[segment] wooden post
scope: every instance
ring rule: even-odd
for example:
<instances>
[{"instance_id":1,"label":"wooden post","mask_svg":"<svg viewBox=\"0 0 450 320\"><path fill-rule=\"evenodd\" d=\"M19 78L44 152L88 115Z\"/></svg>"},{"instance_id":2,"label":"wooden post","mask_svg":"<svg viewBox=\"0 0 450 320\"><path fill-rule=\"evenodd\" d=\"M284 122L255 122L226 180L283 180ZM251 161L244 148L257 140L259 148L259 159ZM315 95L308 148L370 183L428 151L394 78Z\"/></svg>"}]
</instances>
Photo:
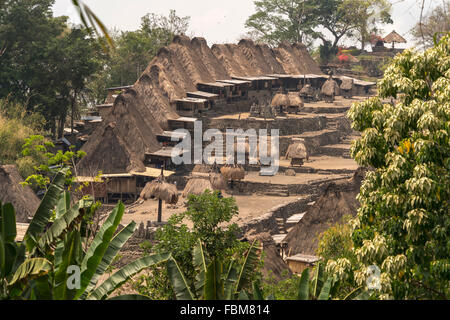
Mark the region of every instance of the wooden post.
<instances>
[{"instance_id":1,"label":"wooden post","mask_svg":"<svg viewBox=\"0 0 450 320\"><path fill-rule=\"evenodd\" d=\"M162 199L158 199L158 223L161 223L162 221ZM164 162L161 167L161 178L164 182Z\"/></svg>"}]
</instances>

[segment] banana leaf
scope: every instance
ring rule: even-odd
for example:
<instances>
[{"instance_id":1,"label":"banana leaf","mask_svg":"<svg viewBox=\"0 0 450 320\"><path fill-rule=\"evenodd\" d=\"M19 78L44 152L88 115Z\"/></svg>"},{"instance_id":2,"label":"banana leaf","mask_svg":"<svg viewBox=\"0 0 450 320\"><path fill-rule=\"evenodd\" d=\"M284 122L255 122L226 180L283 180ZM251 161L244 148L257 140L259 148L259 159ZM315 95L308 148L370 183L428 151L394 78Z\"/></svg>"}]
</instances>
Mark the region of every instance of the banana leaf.
<instances>
[{"instance_id":1,"label":"banana leaf","mask_svg":"<svg viewBox=\"0 0 450 320\"><path fill-rule=\"evenodd\" d=\"M323 285L323 273L324 275L323 268L323 263L322 265L319 261L316 267L316 272L315 277L313 281L313 293L312 293L314 297L318 297L320 293L320 291Z\"/></svg>"},{"instance_id":2,"label":"banana leaf","mask_svg":"<svg viewBox=\"0 0 450 320\"><path fill-rule=\"evenodd\" d=\"M110 243L106 252L95 273L83 296L87 295L93 289L94 289L98 281L99 277L105 273L107 269L111 264L123 246L133 234L137 224L133 221L124 228L114 237Z\"/></svg>"},{"instance_id":3,"label":"banana leaf","mask_svg":"<svg viewBox=\"0 0 450 320\"><path fill-rule=\"evenodd\" d=\"M166 261L170 258L170 254L155 254L138 259L131 263L126 265L115 273L104 282L96 288L88 295L87 299L92 300L101 300L105 299L115 290L132 277L143 270L150 267Z\"/></svg>"},{"instance_id":4,"label":"banana leaf","mask_svg":"<svg viewBox=\"0 0 450 320\"><path fill-rule=\"evenodd\" d=\"M64 190L65 176L67 172L67 169L63 169L57 173L55 177L49 187L32 219L24 237L24 243L26 243L27 249L30 253L35 246L39 235L43 233L47 225L50 218L55 207L58 203L61 194Z\"/></svg>"},{"instance_id":5,"label":"banana leaf","mask_svg":"<svg viewBox=\"0 0 450 320\"><path fill-rule=\"evenodd\" d=\"M90 283L109 246L111 240L122 218L124 211L124 206L122 202L118 202L120 203L117 205L103 224L93 240L81 264L81 286L77 293L75 298L78 299L83 294Z\"/></svg>"},{"instance_id":6,"label":"banana leaf","mask_svg":"<svg viewBox=\"0 0 450 320\"><path fill-rule=\"evenodd\" d=\"M296 300L309 300L309 269L307 268L305 269L304 269L301 275L300 281L298 295L298 299Z\"/></svg>"},{"instance_id":7,"label":"banana leaf","mask_svg":"<svg viewBox=\"0 0 450 320\"><path fill-rule=\"evenodd\" d=\"M176 295L176 300L195 300L194 296L190 289L185 277L183 274L176 261L172 257L167 261L166 266L167 272L173 288Z\"/></svg>"},{"instance_id":8,"label":"banana leaf","mask_svg":"<svg viewBox=\"0 0 450 320\"><path fill-rule=\"evenodd\" d=\"M318 300L329 300L330 296L330 292L332 285L333 279L332 277L328 277L323 286L319 296L318 295Z\"/></svg>"},{"instance_id":9,"label":"banana leaf","mask_svg":"<svg viewBox=\"0 0 450 320\"><path fill-rule=\"evenodd\" d=\"M234 297L234 288L236 287L236 283L238 279L238 272L235 267L235 261L233 258L230 263L228 267L228 271L226 277L224 288L225 294L225 300L232 300Z\"/></svg>"},{"instance_id":10,"label":"banana leaf","mask_svg":"<svg viewBox=\"0 0 450 320\"><path fill-rule=\"evenodd\" d=\"M21 280L25 279L30 280L45 275L52 270L52 265L47 259L43 258L31 258L26 260L19 266L14 275L9 285L12 285Z\"/></svg>"},{"instance_id":11,"label":"banana leaf","mask_svg":"<svg viewBox=\"0 0 450 320\"><path fill-rule=\"evenodd\" d=\"M108 300L119 300L136 301L147 300L151 300L150 297L143 295L133 294L129 294L131 295L122 295L114 297L107 299Z\"/></svg>"},{"instance_id":12,"label":"banana leaf","mask_svg":"<svg viewBox=\"0 0 450 320\"><path fill-rule=\"evenodd\" d=\"M60 237L63 233L67 231L74 221L84 213L84 209L92 205L92 200L81 200L75 205L67 210L65 208L60 210L66 210L63 214L59 214L59 218L56 219L51 226L38 241L38 246L42 248L46 245L50 245L54 243L54 241ZM57 212L61 209L58 207ZM62 198L65 199L64 195Z\"/></svg>"},{"instance_id":13,"label":"banana leaf","mask_svg":"<svg viewBox=\"0 0 450 320\"><path fill-rule=\"evenodd\" d=\"M261 290L260 286L258 281L254 281L252 285L253 289L253 300L264 300L262 291Z\"/></svg>"},{"instance_id":14,"label":"banana leaf","mask_svg":"<svg viewBox=\"0 0 450 320\"><path fill-rule=\"evenodd\" d=\"M15 211L12 205L9 203L2 206L0 202L0 235L2 238L4 243L10 242L14 242L17 234L16 227L16 218Z\"/></svg>"},{"instance_id":15,"label":"banana leaf","mask_svg":"<svg viewBox=\"0 0 450 320\"><path fill-rule=\"evenodd\" d=\"M78 256L79 250L81 246L81 238L80 234L78 230L73 230L68 236L68 240L64 246L64 250L62 254L62 260L55 273L54 296L54 300L72 300L76 293L76 288L72 289L69 289L67 282L70 275L68 274L67 270L70 265L79 265Z\"/></svg>"},{"instance_id":16,"label":"banana leaf","mask_svg":"<svg viewBox=\"0 0 450 320\"><path fill-rule=\"evenodd\" d=\"M67 213L66 212L70 210L70 193L66 191L61 194L60 198L56 207L56 219L57 219L63 215Z\"/></svg>"},{"instance_id":17,"label":"banana leaf","mask_svg":"<svg viewBox=\"0 0 450 320\"><path fill-rule=\"evenodd\" d=\"M240 292L245 286L251 283L251 279L254 271L259 259L257 252L258 248L256 247L257 241L254 241L248 251L238 277L236 285L236 292Z\"/></svg>"},{"instance_id":18,"label":"banana leaf","mask_svg":"<svg viewBox=\"0 0 450 320\"><path fill-rule=\"evenodd\" d=\"M198 272L195 278L195 287L197 294L200 294L203 290L205 282L205 275L207 270L207 266L208 264L207 259L205 255L204 249L200 240L199 240L197 245L194 247L193 252L193 264L196 269Z\"/></svg>"},{"instance_id":19,"label":"banana leaf","mask_svg":"<svg viewBox=\"0 0 450 320\"><path fill-rule=\"evenodd\" d=\"M223 285L221 277L222 273L222 267L221 263L214 258L208 267L205 277L204 294L204 300L218 300L223 298Z\"/></svg>"}]
</instances>

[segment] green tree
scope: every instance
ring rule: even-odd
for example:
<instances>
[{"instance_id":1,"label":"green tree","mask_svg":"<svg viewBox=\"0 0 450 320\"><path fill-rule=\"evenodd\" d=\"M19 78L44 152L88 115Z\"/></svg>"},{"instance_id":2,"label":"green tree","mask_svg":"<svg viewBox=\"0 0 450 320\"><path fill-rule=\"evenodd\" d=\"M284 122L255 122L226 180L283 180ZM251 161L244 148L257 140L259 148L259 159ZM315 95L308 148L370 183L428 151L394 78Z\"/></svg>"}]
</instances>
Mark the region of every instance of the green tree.
<instances>
[{"instance_id":1,"label":"green tree","mask_svg":"<svg viewBox=\"0 0 450 320\"><path fill-rule=\"evenodd\" d=\"M260 40L274 46L285 40L291 42L301 42L308 46L313 39L311 36L315 27L317 26L316 17L316 10L317 8L316 1L290 0L263 0L254 2L256 9L256 13L250 16L244 25L259 35Z\"/></svg>"},{"instance_id":2,"label":"green tree","mask_svg":"<svg viewBox=\"0 0 450 320\"><path fill-rule=\"evenodd\" d=\"M39 113L43 115L47 121L45 128L51 130L54 136L61 137L69 109L74 110L79 93L85 88L85 79L99 67L93 58L95 54L97 43L89 37L85 30L72 29L67 26L67 17L53 17L51 9L54 0L8 0L1 3L0 10L0 45L2 49L2 54L0 60L0 98L8 98L8 100L22 104L30 114Z\"/></svg>"},{"instance_id":3,"label":"green tree","mask_svg":"<svg viewBox=\"0 0 450 320\"><path fill-rule=\"evenodd\" d=\"M200 196L190 195L188 201L188 208L186 212L172 215L166 225L156 233L157 244L147 252L158 253L170 252L176 261L192 292L195 292L195 279L198 272L193 260L193 248L197 246L200 240L204 248L204 255L210 261L215 261L219 264L226 265L233 259L239 261L243 259L243 253L248 249L248 244L242 243L236 238L238 231L237 225L228 223L238 212L234 198L219 198L217 192L207 191ZM176 295L169 281L169 276L165 268L158 266L151 269L152 276L142 276L132 285L141 293L147 295L154 299L174 299ZM191 229L186 224L187 220L193 225Z\"/></svg>"},{"instance_id":4,"label":"green tree","mask_svg":"<svg viewBox=\"0 0 450 320\"><path fill-rule=\"evenodd\" d=\"M356 286L365 286L369 276L370 265L380 268L379 293L381 298L408 299L444 299L449 297L450 264L449 229L450 161L449 127L450 113L450 35L446 34L438 44L424 52L406 50L394 58L393 62L387 69L384 77L378 84L378 95L363 102L353 104L349 112L353 128L362 132L362 137L352 145L352 155L360 165L372 167L373 171L368 173L358 196L361 206L353 223L353 234L354 252L359 262L355 264L344 258L328 262L328 271L343 276L353 275ZM398 99L396 103L383 103L381 99L389 97Z\"/></svg>"}]
</instances>

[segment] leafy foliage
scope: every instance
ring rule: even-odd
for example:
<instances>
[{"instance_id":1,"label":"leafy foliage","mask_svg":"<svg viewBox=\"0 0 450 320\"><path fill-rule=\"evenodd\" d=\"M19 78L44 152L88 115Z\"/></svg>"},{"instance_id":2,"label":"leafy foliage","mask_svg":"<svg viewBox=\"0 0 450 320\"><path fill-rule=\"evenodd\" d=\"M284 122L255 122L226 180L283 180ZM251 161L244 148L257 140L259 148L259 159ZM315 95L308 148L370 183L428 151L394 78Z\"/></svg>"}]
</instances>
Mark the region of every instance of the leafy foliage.
<instances>
[{"instance_id":1,"label":"leafy foliage","mask_svg":"<svg viewBox=\"0 0 450 320\"><path fill-rule=\"evenodd\" d=\"M369 276L370 266L376 265L381 271L379 279L379 293L381 298L408 299L438 299L449 298L449 257L450 249L448 245L450 220L448 213L450 189L450 146L449 142L450 98L450 37L447 33L437 45L424 52L408 50L396 56L386 71L384 78L378 83L379 96L353 105L348 114L353 121L353 128L362 132L362 137L352 145L352 155L360 165L372 167L373 171L368 173L358 196L361 205L356 218L352 223L354 250L358 262L354 264L345 258L329 261L326 269L340 277L354 277L355 286L365 286ZM398 99L396 103L385 103L380 99L391 96Z\"/></svg>"}]
</instances>

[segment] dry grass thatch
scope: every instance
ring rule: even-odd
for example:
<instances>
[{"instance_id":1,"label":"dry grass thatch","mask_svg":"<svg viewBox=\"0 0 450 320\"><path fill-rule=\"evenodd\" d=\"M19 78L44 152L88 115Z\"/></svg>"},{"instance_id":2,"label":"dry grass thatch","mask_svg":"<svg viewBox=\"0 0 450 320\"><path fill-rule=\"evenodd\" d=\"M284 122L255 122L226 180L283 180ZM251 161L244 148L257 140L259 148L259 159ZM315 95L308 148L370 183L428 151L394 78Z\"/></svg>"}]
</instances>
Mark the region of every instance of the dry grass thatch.
<instances>
[{"instance_id":1,"label":"dry grass thatch","mask_svg":"<svg viewBox=\"0 0 450 320\"><path fill-rule=\"evenodd\" d=\"M204 193L207 190L213 191L214 189L212 184L209 179L197 177L193 178L192 178L188 181L182 194L182 196L186 198L189 194L200 195Z\"/></svg>"},{"instance_id":2,"label":"dry grass thatch","mask_svg":"<svg viewBox=\"0 0 450 320\"><path fill-rule=\"evenodd\" d=\"M340 88L343 90L352 90L353 86L354 80L350 78L345 78L341 80L343 81L342 82Z\"/></svg>"},{"instance_id":3,"label":"dry grass thatch","mask_svg":"<svg viewBox=\"0 0 450 320\"><path fill-rule=\"evenodd\" d=\"M306 159L309 157L307 149L305 145L301 142L297 142L292 144L288 147L286 154L286 159Z\"/></svg>"},{"instance_id":4,"label":"dry grass thatch","mask_svg":"<svg viewBox=\"0 0 450 320\"><path fill-rule=\"evenodd\" d=\"M289 101L289 106L303 107L304 105L303 101L298 94L294 92L290 92L288 95Z\"/></svg>"},{"instance_id":5,"label":"dry grass thatch","mask_svg":"<svg viewBox=\"0 0 450 320\"><path fill-rule=\"evenodd\" d=\"M38 198L34 193L31 188L27 186L23 187L20 183L23 181L16 166L12 165L4 165L0 167L0 200L3 204L10 203L14 206L16 213L16 221L25 223L28 222L28 217L33 216L38 207L40 202Z\"/></svg>"},{"instance_id":6,"label":"dry grass thatch","mask_svg":"<svg viewBox=\"0 0 450 320\"><path fill-rule=\"evenodd\" d=\"M209 173L214 171L212 166L207 164L198 164L194 166L194 168L192 172L201 173Z\"/></svg>"},{"instance_id":7,"label":"dry grass thatch","mask_svg":"<svg viewBox=\"0 0 450 320\"><path fill-rule=\"evenodd\" d=\"M394 30L383 39L385 43L390 43L394 42L399 43L405 43L407 42L406 39L405 39Z\"/></svg>"},{"instance_id":8,"label":"dry grass thatch","mask_svg":"<svg viewBox=\"0 0 450 320\"><path fill-rule=\"evenodd\" d=\"M210 180L212 187L213 185L214 190L223 190L227 189L227 182L223 175L219 173L211 173L209 176L209 180Z\"/></svg>"},{"instance_id":9,"label":"dry grass thatch","mask_svg":"<svg viewBox=\"0 0 450 320\"><path fill-rule=\"evenodd\" d=\"M314 90L310 84L305 84L307 85L304 85L300 91L300 94L309 96L314 95Z\"/></svg>"},{"instance_id":10,"label":"dry grass thatch","mask_svg":"<svg viewBox=\"0 0 450 320\"><path fill-rule=\"evenodd\" d=\"M178 201L178 191L175 185L166 182L161 180L161 177L153 181L146 184L140 195L141 199L145 200L149 199L153 197L164 201L169 204L176 204Z\"/></svg>"},{"instance_id":11,"label":"dry grass thatch","mask_svg":"<svg viewBox=\"0 0 450 320\"><path fill-rule=\"evenodd\" d=\"M220 171L221 171L222 175L228 180L241 180L245 178L245 171L243 167L234 165L236 166L226 166L222 167Z\"/></svg>"},{"instance_id":12,"label":"dry grass thatch","mask_svg":"<svg viewBox=\"0 0 450 320\"><path fill-rule=\"evenodd\" d=\"M271 105L272 106L288 106L290 105L290 101L288 95L280 93L277 93L272 100Z\"/></svg>"},{"instance_id":13,"label":"dry grass thatch","mask_svg":"<svg viewBox=\"0 0 450 320\"><path fill-rule=\"evenodd\" d=\"M321 90L322 94L329 96L336 95L336 93L338 89L338 85L336 81L332 79L328 79L323 85Z\"/></svg>"}]
</instances>

